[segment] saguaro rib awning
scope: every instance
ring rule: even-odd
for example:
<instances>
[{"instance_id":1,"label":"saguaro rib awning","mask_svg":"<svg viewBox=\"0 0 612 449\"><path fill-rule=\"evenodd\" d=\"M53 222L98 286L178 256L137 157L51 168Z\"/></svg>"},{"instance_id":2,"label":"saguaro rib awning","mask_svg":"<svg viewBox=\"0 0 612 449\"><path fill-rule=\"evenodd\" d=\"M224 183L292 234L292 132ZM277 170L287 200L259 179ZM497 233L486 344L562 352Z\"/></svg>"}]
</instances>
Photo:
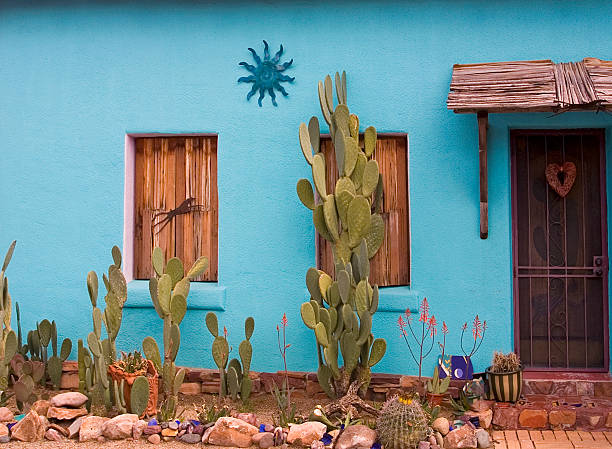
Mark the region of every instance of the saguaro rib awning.
<instances>
[{"instance_id":1,"label":"saguaro rib awning","mask_svg":"<svg viewBox=\"0 0 612 449\"><path fill-rule=\"evenodd\" d=\"M451 84L447 102L448 108L458 113L491 112L562 112L566 110L585 109L612 109L612 61L604 61L594 58L586 58L580 62L556 63L549 60L502 62L460 65L454 65Z\"/></svg>"},{"instance_id":2,"label":"saguaro rib awning","mask_svg":"<svg viewBox=\"0 0 612 449\"><path fill-rule=\"evenodd\" d=\"M563 112L573 110L599 110L612 109L612 61L604 61L594 58L586 58L580 62L554 63L550 60L499 62L463 65L457 64L453 66L452 80L447 101L447 107L457 113L477 113L479 140L480 221L480 238L487 239L489 231L488 222L487 134L489 113L502 112Z\"/></svg>"}]
</instances>

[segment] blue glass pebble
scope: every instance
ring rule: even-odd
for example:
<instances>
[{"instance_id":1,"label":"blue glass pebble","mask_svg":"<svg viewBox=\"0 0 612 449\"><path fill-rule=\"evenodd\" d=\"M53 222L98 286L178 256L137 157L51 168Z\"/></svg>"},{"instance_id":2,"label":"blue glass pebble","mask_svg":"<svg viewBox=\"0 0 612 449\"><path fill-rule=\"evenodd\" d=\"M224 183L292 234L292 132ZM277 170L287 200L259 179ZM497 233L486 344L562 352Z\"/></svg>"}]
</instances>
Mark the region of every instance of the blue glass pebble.
<instances>
[{"instance_id":1,"label":"blue glass pebble","mask_svg":"<svg viewBox=\"0 0 612 449\"><path fill-rule=\"evenodd\" d=\"M260 434L261 432L265 432L265 424L260 424L259 429Z\"/></svg>"},{"instance_id":2,"label":"blue glass pebble","mask_svg":"<svg viewBox=\"0 0 612 449\"><path fill-rule=\"evenodd\" d=\"M149 421L148 426L154 426L158 425L158 421L154 418Z\"/></svg>"}]
</instances>

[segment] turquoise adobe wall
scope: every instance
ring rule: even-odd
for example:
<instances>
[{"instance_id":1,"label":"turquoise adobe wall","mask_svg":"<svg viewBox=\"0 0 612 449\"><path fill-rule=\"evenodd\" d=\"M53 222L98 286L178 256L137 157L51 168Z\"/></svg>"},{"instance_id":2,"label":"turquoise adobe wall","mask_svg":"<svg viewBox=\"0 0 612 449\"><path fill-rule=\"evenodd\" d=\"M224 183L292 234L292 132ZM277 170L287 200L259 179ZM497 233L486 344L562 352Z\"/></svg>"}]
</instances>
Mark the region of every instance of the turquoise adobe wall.
<instances>
[{"instance_id":1,"label":"turquoise adobe wall","mask_svg":"<svg viewBox=\"0 0 612 449\"><path fill-rule=\"evenodd\" d=\"M491 116L490 165L490 238L483 241L478 238L478 171L476 117L457 115L445 109L452 63L545 58L570 62L590 55L610 60L612 3L532 1L502 2L310 2L159 3L154 6L63 2L31 2L37 6L13 7L0 1L0 189L4 213L0 225L0 246L4 248L15 237L19 242L9 273L13 298L21 303L26 328L42 317L56 318L61 333L73 338L84 337L92 326L84 278L89 269L104 270L110 261L109 247L122 242L123 222L124 134L138 132L215 132L219 134L220 261L218 286L193 287L190 302L225 309L220 316L237 345L246 313L254 315L256 322L253 370L274 370L282 368L276 349L275 325L285 311L289 319L289 367L295 370L315 370L314 336L299 321L299 305L305 297L304 273L314 262L314 241L310 214L299 203L295 193L296 180L309 174L297 143L298 124L319 113L315 82L329 72L346 68L349 79L349 104L365 125L373 124L381 131L401 131L410 133L410 181L412 249L412 287L384 293L381 304L388 312L376 314L375 333L388 339L389 351L377 371L415 373L395 326L397 312L427 295L437 316L450 324L451 340L459 335L460 325L477 313L490 324L487 339L474 363L483 370L493 349L512 349L511 269L508 128L517 127L612 126L612 118L607 114L575 113L552 118L545 114ZM260 47L265 38L274 49L284 43L287 57L295 59L288 99L280 98L276 109L266 100L263 109L244 99L249 87L235 83L246 72L236 63L249 58L247 46ZM153 327L160 338L161 326L139 283L131 283L129 304L140 307L127 309L118 345L125 350L136 348ZM183 343L178 361L186 365L211 367L209 334L204 328L205 309L190 309L182 326Z\"/></svg>"}]
</instances>

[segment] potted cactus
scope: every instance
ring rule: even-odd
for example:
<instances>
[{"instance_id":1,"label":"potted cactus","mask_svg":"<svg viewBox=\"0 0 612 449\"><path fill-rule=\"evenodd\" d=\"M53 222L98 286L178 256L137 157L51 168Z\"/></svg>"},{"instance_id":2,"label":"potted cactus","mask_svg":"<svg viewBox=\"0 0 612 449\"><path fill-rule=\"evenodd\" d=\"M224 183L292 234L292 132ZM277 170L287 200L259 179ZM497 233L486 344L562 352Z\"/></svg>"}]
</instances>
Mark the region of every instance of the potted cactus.
<instances>
[{"instance_id":1,"label":"potted cactus","mask_svg":"<svg viewBox=\"0 0 612 449\"><path fill-rule=\"evenodd\" d=\"M523 373L523 369L519 357L513 352L505 354L496 351L494 354L492 364L486 371L489 390L493 395L494 399L499 402L517 402L520 397L522 389Z\"/></svg>"},{"instance_id":2,"label":"potted cactus","mask_svg":"<svg viewBox=\"0 0 612 449\"><path fill-rule=\"evenodd\" d=\"M158 374L153 362L143 357L140 352L135 351L128 354L121 352L121 359L116 361L109 365L108 369L108 373L111 378L119 384L123 383L123 394L127 410L128 411L144 416L144 414L152 415L156 413L156 407L158 396ZM139 377L145 378L146 382L139 380L136 382ZM131 396L135 396L133 402ZM153 407L148 406L153 403ZM133 410L133 406L138 410Z\"/></svg>"}]
</instances>

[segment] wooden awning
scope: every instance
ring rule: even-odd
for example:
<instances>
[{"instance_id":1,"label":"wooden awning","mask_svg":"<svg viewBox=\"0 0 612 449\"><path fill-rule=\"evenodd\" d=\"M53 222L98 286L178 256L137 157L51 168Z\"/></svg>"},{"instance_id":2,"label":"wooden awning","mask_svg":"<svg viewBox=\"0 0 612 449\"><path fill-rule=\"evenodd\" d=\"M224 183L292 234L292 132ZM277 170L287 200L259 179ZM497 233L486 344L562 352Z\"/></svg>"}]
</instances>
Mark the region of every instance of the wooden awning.
<instances>
[{"instance_id":1,"label":"wooden awning","mask_svg":"<svg viewBox=\"0 0 612 449\"><path fill-rule=\"evenodd\" d=\"M574 110L612 110L612 61L604 61L594 58L586 58L580 62L555 63L550 60L499 62L462 65L458 64L454 65L450 90L447 101L447 107L457 113L477 113L479 140L480 217L480 237L485 240L489 234L488 219L487 135L489 113L527 112L552 112L556 113Z\"/></svg>"},{"instance_id":2,"label":"wooden awning","mask_svg":"<svg viewBox=\"0 0 612 449\"><path fill-rule=\"evenodd\" d=\"M454 64L447 107L457 113L494 112L562 112L570 110L587 110L612 109L612 61L604 61L594 58L586 58L580 62L555 63L550 60L504 62L473 64Z\"/></svg>"}]
</instances>

